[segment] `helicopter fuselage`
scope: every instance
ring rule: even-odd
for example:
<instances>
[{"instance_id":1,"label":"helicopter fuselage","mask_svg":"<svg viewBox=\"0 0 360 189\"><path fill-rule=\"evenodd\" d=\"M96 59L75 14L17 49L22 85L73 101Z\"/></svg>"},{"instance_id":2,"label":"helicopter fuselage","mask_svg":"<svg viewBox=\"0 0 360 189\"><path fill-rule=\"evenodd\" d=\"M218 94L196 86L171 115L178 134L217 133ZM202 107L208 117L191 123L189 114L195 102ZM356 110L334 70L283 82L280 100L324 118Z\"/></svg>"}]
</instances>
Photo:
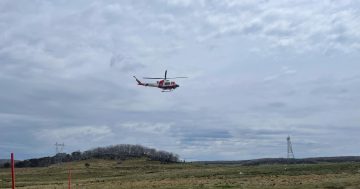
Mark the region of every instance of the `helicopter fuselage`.
<instances>
[{"instance_id":1,"label":"helicopter fuselage","mask_svg":"<svg viewBox=\"0 0 360 189\"><path fill-rule=\"evenodd\" d=\"M144 83L139 80L135 77L135 78L138 83L138 85L140 85L150 87L155 87L165 90L173 90L179 87L180 86L173 81L167 80L162 80L158 81L155 83Z\"/></svg>"},{"instance_id":2,"label":"helicopter fuselage","mask_svg":"<svg viewBox=\"0 0 360 189\"><path fill-rule=\"evenodd\" d=\"M153 78L155 77L144 77L144 79L162 79L154 83L144 83L139 80L134 76L133 76L136 80L138 84L139 85L151 87L156 87L164 90L161 92L169 92L179 87L180 86L173 81L167 80L169 79L186 78L188 77L178 77L168 78L167 75L167 70L165 70L165 72L164 77L158 78L160 77Z\"/></svg>"}]
</instances>

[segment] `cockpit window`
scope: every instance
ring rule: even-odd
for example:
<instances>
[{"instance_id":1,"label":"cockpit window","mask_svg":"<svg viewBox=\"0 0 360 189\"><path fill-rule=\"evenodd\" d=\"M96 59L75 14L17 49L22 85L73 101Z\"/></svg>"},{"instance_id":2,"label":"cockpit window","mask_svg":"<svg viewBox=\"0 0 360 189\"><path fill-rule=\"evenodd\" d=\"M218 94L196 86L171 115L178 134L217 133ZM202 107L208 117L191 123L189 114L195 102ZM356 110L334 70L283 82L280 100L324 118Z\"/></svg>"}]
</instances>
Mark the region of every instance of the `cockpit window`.
<instances>
[{"instance_id":1,"label":"cockpit window","mask_svg":"<svg viewBox=\"0 0 360 189\"><path fill-rule=\"evenodd\" d=\"M165 82L165 85L170 85L170 82Z\"/></svg>"}]
</instances>

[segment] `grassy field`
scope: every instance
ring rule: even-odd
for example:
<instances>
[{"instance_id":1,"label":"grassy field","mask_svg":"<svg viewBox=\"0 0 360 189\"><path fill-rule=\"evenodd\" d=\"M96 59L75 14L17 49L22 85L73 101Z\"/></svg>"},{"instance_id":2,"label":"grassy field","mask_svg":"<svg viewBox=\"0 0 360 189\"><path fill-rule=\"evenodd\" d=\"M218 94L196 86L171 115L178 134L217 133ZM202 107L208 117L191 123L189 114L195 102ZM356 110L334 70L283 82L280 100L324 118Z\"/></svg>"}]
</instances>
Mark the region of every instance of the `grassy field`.
<instances>
[{"instance_id":1,"label":"grassy field","mask_svg":"<svg viewBox=\"0 0 360 189\"><path fill-rule=\"evenodd\" d=\"M360 188L360 163L315 164L299 165L268 165L252 166L230 165L203 165L187 163L185 164L161 164L157 162L146 161L142 159L119 161L91 160L69 163L43 168L21 168L16 169L16 182L17 188L48 189L62 189L67 188L68 169L71 168L72 172L72 188L87 189L109 189L134 188L138 189L145 188L176 189L192 189L209 188L213 189L228 188L243 188L250 189L257 188L261 189L268 188L316 188L339 189L344 188L353 189ZM10 169L0 169L0 188L7 188L11 187L11 180ZM89 167L85 167L85 163L90 163Z\"/></svg>"}]
</instances>

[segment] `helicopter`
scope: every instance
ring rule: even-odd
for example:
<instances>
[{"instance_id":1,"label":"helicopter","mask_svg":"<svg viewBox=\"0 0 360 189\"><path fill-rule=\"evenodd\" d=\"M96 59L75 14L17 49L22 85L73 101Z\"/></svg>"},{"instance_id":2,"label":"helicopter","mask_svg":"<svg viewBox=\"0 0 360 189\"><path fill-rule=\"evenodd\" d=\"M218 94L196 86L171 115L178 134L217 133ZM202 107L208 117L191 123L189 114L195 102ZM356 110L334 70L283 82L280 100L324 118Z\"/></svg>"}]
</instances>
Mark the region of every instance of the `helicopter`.
<instances>
[{"instance_id":1,"label":"helicopter","mask_svg":"<svg viewBox=\"0 0 360 189\"><path fill-rule=\"evenodd\" d=\"M180 87L176 82L168 80L169 79L186 78L188 77L179 77L167 78L167 70L165 70L165 74L163 78L158 77L158 78L147 77L143 77L143 79L162 79L154 83L144 83L139 80L134 76L133 76L139 85L150 87L156 87L162 89L162 92L171 92L171 91L176 89L176 88Z\"/></svg>"}]
</instances>

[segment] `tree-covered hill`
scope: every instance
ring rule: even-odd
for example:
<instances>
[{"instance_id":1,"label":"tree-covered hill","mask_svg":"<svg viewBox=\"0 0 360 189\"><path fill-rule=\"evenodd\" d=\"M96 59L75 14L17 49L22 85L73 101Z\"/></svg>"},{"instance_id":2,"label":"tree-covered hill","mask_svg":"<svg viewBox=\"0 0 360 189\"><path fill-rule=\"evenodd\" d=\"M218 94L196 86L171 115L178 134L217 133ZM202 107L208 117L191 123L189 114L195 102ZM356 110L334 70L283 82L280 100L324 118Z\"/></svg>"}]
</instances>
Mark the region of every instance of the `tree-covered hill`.
<instances>
[{"instance_id":1,"label":"tree-covered hill","mask_svg":"<svg viewBox=\"0 0 360 189\"><path fill-rule=\"evenodd\" d=\"M146 157L148 160L155 161L159 161L163 163L170 163L179 161L179 156L175 154L169 152L156 150L156 149L146 147L139 145L124 144L115 145L106 147L100 147L89 150L83 152L77 151L70 154L62 153L56 154L55 156L30 159L19 161L15 163L15 167L45 167L53 164L65 162L69 162L81 160L94 159L115 159L124 160L134 158ZM10 167L9 163L2 163L2 167Z\"/></svg>"}]
</instances>

